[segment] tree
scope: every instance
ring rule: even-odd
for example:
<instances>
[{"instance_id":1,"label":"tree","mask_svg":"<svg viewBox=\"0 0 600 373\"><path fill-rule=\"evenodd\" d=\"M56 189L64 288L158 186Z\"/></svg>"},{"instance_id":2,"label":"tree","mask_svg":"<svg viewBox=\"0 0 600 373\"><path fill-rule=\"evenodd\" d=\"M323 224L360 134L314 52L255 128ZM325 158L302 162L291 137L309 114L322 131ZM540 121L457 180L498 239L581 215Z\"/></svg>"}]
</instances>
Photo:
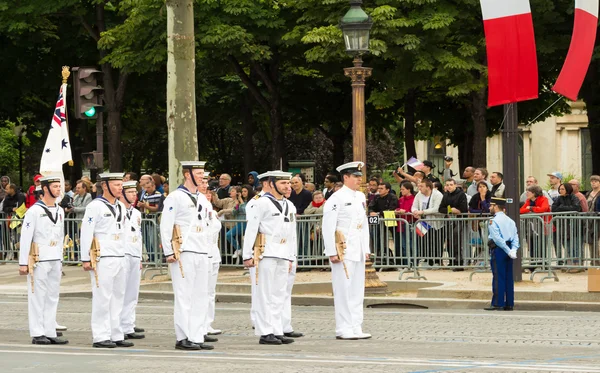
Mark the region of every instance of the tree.
<instances>
[{"instance_id":1,"label":"tree","mask_svg":"<svg viewBox=\"0 0 600 373\"><path fill-rule=\"evenodd\" d=\"M183 178L180 170L180 162L186 160L197 160L198 156L196 124L195 75L195 57L194 12L192 0L167 0L167 10L168 50L167 75L167 121L169 137L169 173L176 184L180 184Z\"/></svg>"}]
</instances>

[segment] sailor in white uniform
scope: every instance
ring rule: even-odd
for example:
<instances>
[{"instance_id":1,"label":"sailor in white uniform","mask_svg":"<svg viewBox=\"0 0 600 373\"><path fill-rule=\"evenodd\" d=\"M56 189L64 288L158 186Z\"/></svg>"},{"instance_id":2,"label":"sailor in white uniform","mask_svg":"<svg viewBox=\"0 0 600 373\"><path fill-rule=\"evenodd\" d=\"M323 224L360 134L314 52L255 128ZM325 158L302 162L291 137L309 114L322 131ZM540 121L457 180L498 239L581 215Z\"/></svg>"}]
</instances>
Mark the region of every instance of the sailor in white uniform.
<instances>
[{"instance_id":1,"label":"sailor in white uniform","mask_svg":"<svg viewBox=\"0 0 600 373\"><path fill-rule=\"evenodd\" d=\"M289 249L293 254L292 267L288 274L287 281L286 293L282 318L282 324L284 335L285 337L294 338L299 338L304 336L304 334L293 329L292 324L292 293L296 275L298 262L297 257L298 244L297 239L288 241ZM292 194L290 189L290 193L285 196L287 199ZM297 231L297 226L293 229ZM295 225L297 224L297 220L295 220Z\"/></svg>"},{"instance_id":2,"label":"sailor in white uniform","mask_svg":"<svg viewBox=\"0 0 600 373\"><path fill-rule=\"evenodd\" d=\"M363 162L350 162L337 168L338 172L342 175L344 186L330 197L324 205L322 228L325 250L325 255L329 257L331 266L336 325L336 339L366 339L372 336L362 331L365 275L365 261L370 255L368 226L365 195L359 190L362 179L362 172ZM347 269L348 277L347 279L343 264L338 256L335 237L336 231L340 231L344 235L347 246L344 255L344 262Z\"/></svg>"},{"instance_id":3,"label":"sailor in white uniform","mask_svg":"<svg viewBox=\"0 0 600 373\"><path fill-rule=\"evenodd\" d=\"M123 173L105 173L99 175L102 186L102 195L88 204L82 221L80 242L81 246L81 259L83 263L83 269L90 272L92 291L92 315L91 320L93 339L93 347L101 348L130 347L135 344L125 340L123 330L121 326L121 314L123 306L126 282L125 265L125 252L123 242L124 227L126 216L126 207L118 200L122 193L122 185ZM100 256L94 273L91 263L91 250L94 237L97 241L100 249Z\"/></svg>"},{"instance_id":4,"label":"sailor in white uniform","mask_svg":"<svg viewBox=\"0 0 600 373\"><path fill-rule=\"evenodd\" d=\"M207 199L198 193L198 187L203 182L205 161L183 161L181 165L184 178L184 183L170 193L165 200L160 227L163 250L169 266L174 294L174 319L176 339L175 349L188 350L213 349L215 347L205 343L206 325L206 316L208 309L209 248L207 244L207 228L210 223L208 217L208 212L203 203L199 203L199 199ZM179 260L175 259L172 243L174 225L179 226L182 237L181 252Z\"/></svg>"},{"instance_id":5,"label":"sailor in white uniform","mask_svg":"<svg viewBox=\"0 0 600 373\"><path fill-rule=\"evenodd\" d=\"M277 345L293 343L294 339L283 336L283 327L282 316L285 302L288 274L291 269L295 252L290 249L289 241L296 242L296 231L295 227L296 207L284 197L290 192L291 173L279 171L270 172L270 181L271 191L258 199L250 208L246 210L248 222L245 234L243 250L244 265L248 267L258 265L258 284L256 290L255 310L256 314L255 335L260 336L259 343ZM265 238L264 252L259 263L254 263L252 251L258 234L264 234Z\"/></svg>"},{"instance_id":6,"label":"sailor in white uniform","mask_svg":"<svg viewBox=\"0 0 600 373\"><path fill-rule=\"evenodd\" d=\"M56 316L59 297L59 290L62 271L62 266L64 231L64 210L56 203L56 199L61 193L61 176L49 176L40 178L43 197L28 209L24 217L20 240L19 259L19 274L28 276L28 305L29 327L32 344L67 344L68 340L57 337L56 329ZM39 259L33 270L33 288L31 282L31 276L28 272L28 263L32 242L37 245L39 253Z\"/></svg>"},{"instance_id":7,"label":"sailor in white uniform","mask_svg":"<svg viewBox=\"0 0 600 373\"><path fill-rule=\"evenodd\" d=\"M205 172L203 181L199 188L200 193L206 198L199 198L199 203L201 203L206 210L209 221L207 232L207 244L209 248L209 252L208 256L209 262L208 298L208 307L206 319L206 331L205 342L213 341L216 343L217 339L209 336L222 334L221 330L212 328L215 317L216 287L221 260L220 250L218 243L222 224L216 213L213 209L212 202L212 195L208 190L208 186L209 172Z\"/></svg>"},{"instance_id":8,"label":"sailor in white uniform","mask_svg":"<svg viewBox=\"0 0 600 373\"><path fill-rule=\"evenodd\" d=\"M269 179L270 171L261 174L257 176L262 186L261 190L254 198L247 202L246 211L249 211L259 198L265 194L271 191ZM257 267L253 266L249 268L249 274L251 281L251 308L250 315L251 321L253 328L255 328L256 312L255 308L256 290L256 268Z\"/></svg>"},{"instance_id":9,"label":"sailor in white uniform","mask_svg":"<svg viewBox=\"0 0 600 373\"><path fill-rule=\"evenodd\" d=\"M141 265L142 255L141 212L133 206L135 202L137 194L137 181L131 181L123 182L123 192L120 198L121 203L125 206L125 221L124 223L123 242L125 257L124 263L125 267L125 290L123 308L121 315L121 326L125 335L125 339L141 339L146 338L144 334L136 332L135 322L136 318L136 308L138 301L142 264Z\"/></svg>"}]
</instances>

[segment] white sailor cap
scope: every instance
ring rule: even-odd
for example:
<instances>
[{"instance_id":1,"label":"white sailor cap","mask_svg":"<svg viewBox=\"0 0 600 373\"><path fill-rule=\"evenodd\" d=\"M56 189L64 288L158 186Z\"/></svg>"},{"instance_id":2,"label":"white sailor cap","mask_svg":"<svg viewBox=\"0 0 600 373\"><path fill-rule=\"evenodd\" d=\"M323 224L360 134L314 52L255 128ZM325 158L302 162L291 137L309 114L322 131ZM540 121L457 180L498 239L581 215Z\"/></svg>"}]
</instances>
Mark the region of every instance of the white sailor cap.
<instances>
[{"instance_id":1,"label":"white sailor cap","mask_svg":"<svg viewBox=\"0 0 600 373\"><path fill-rule=\"evenodd\" d=\"M39 179L40 183L40 184L47 185L51 183L57 182L61 182L61 176L57 175L48 175L50 176L46 176Z\"/></svg>"},{"instance_id":2,"label":"white sailor cap","mask_svg":"<svg viewBox=\"0 0 600 373\"><path fill-rule=\"evenodd\" d=\"M206 161L180 161L182 169L202 169L202 171L205 167Z\"/></svg>"},{"instance_id":3,"label":"white sailor cap","mask_svg":"<svg viewBox=\"0 0 600 373\"><path fill-rule=\"evenodd\" d=\"M205 171L204 174L204 179L207 180L209 179L210 173L211 172Z\"/></svg>"},{"instance_id":4,"label":"white sailor cap","mask_svg":"<svg viewBox=\"0 0 600 373\"><path fill-rule=\"evenodd\" d=\"M360 161L356 161L354 162L350 162L340 166L335 169L342 174L350 174L358 176L362 176L363 175L361 171L364 166L364 163Z\"/></svg>"},{"instance_id":5,"label":"white sailor cap","mask_svg":"<svg viewBox=\"0 0 600 373\"><path fill-rule=\"evenodd\" d=\"M127 181L123 183L123 189L126 189L137 188L137 181L133 180L135 181Z\"/></svg>"},{"instance_id":6,"label":"white sailor cap","mask_svg":"<svg viewBox=\"0 0 600 373\"><path fill-rule=\"evenodd\" d=\"M257 176L259 181L267 181L269 179L271 171L267 171L267 172L260 174Z\"/></svg>"},{"instance_id":7,"label":"white sailor cap","mask_svg":"<svg viewBox=\"0 0 600 373\"><path fill-rule=\"evenodd\" d=\"M115 172L117 173L103 173L98 175L100 181L122 181L124 176L124 173L120 172Z\"/></svg>"},{"instance_id":8,"label":"white sailor cap","mask_svg":"<svg viewBox=\"0 0 600 373\"><path fill-rule=\"evenodd\" d=\"M291 180L292 176L292 173L288 172L280 171L270 171L269 174L270 179L273 180L277 181L282 180Z\"/></svg>"}]
</instances>

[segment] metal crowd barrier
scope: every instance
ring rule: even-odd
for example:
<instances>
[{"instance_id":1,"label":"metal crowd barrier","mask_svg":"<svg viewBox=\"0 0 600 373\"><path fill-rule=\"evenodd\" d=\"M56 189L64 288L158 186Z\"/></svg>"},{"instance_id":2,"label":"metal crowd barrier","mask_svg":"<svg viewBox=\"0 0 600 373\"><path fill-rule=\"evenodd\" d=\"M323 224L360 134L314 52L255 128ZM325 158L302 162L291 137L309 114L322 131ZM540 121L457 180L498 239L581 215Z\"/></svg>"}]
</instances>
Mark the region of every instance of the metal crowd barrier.
<instances>
[{"instance_id":1,"label":"metal crowd barrier","mask_svg":"<svg viewBox=\"0 0 600 373\"><path fill-rule=\"evenodd\" d=\"M394 219L380 219L374 224L369 225L371 251L374 255L374 267L380 270L395 269L400 270L399 279L422 279L421 271L447 269L462 270L471 269L470 278L477 273L490 271L490 259L487 239L490 216L465 214L448 217L440 214L416 221L409 213ZM551 279L558 281L558 271L579 272L591 267L600 267L600 213L562 213L558 214L522 214L519 230L523 268L529 270L531 281L537 273L544 275L541 280ZM323 239L321 229L322 215L304 215L297 218L298 269L329 268L328 258L324 254ZM144 215L142 220L143 262L146 270L159 270L161 274L167 271L160 238L160 214ZM222 220L223 228L219 236L219 245L223 267L243 267L241 252L246 224L245 220ZM0 262L18 262L21 220L0 215ZM69 214L65 221L65 232L73 241L65 249L64 263L68 265L79 264L79 238L81 221Z\"/></svg>"}]
</instances>

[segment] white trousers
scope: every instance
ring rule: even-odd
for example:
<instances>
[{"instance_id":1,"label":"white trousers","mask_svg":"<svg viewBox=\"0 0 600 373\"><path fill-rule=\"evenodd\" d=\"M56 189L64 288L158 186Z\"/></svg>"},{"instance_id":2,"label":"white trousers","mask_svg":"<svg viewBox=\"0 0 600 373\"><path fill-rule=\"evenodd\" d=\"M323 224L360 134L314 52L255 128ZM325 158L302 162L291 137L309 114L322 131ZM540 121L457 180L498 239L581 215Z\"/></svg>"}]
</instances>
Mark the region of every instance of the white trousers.
<instances>
[{"instance_id":1,"label":"white trousers","mask_svg":"<svg viewBox=\"0 0 600 373\"><path fill-rule=\"evenodd\" d=\"M206 331L210 328L215 318L216 289L218 274L220 266L219 262L214 263L209 263L208 293L208 305L206 317Z\"/></svg>"},{"instance_id":2,"label":"white trousers","mask_svg":"<svg viewBox=\"0 0 600 373\"><path fill-rule=\"evenodd\" d=\"M342 263L331 264L332 282L336 324L336 336L354 334L362 331L364 294L365 272L365 263L364 258L360 262L345 260L349 278L347 280Z\"/></svg>"},{"instance_id":3,"label":"white trousers","mask_svg":"<svg viewBox=\"0 0 600 373\"><path fill-rule=\"evenodd\" d=\"M278 335L283 335L282 322L282 318L287 286L287 279L289 268L289 260L270 258L263 258L259 263L259 280L256 289L256 293L255 312L256 316L255 325L255 335L260 336L271 334Z\"/></svg>"},{"instance_id":4,"label":"white trousers","mask_svg":"<svg viewBox=\"0 0 600 373\"><path fill-rule=\"evenodd\" d=\"M56 337L56 316L59 297L60 283L62 272L62 264L60 260L55 261L39 262L34 270L34 293L31 292L31 280L30 275L27 276L29 328L31 337L45 336L48 337Z\"/></svg>"},{"instance_id":5,"label":"white trousers","mask_svg":"<svg viewBox=\"0 0 600 373\"><path fill-rule=\"evenodd\" d=\"M99 283L99 287L96 286L94 271L90 271L92 290L92 311L91 322L93 338L93 342L99 342L107 340L120 341L124 339L124 335L121 326L121 314L123 307L123 302L125 291L125 257L103 257L97 264L97 270Z\"/></svg>"},{"instance_id":6,"label":"white trousers","mask_svg":"<svg viewBox=\"0 0 600 373\"><path fill-rule=\"evenodd\" d=\"M290 333L294 331L294 330L291 324L292 312L292 292L296 275L297 263L296 260L293 264L292 269L289 273L287 277L287 283L285 299L283 311L282 316L282 324L284 333Z\"/></svg>"},{"instance_id":7,"label":"white trousers","mask_svg":"<svg viewBox=\"0 0 600 373\"><path fill-rule=\"evenodd\" d=\"M208 288L207 284L209 276L208 261L208 256L206 255L189 252L183 252L180 257L184 272L184 278L182 278L178 261L169 265L172 281L174 296L174 316L175 332L177 341L187 339L191 342L198 343L203 343L206 332L206 321L208 306Z\"/></svg>"},{"instance_id":8,"label":"white trousers","mask_svg":"<svg viewBox=\"0 0 600 373\"><path fill-rule=\"evenodd\" d=\"M256 272L256 268L254 267L250 267L249 270L249 274L251 285L251 306L250 315L252 326L255 327L256 323Z\"/></svg>"},{"instance_id":9,"label":"white trousers","mask_svg":"<svg viewBox=\"0 0 600 373\"><path fill-rule=\"evenodd\" d=\"M125 269L125 290L123 303L123 307L121 315L121 326L123 333L127 334L134 333L135 322L136 318L136 308L138 301L139 292L141 277L141 270L140 268L141 258L137 258L126 254L124 263Z\"/></svg>"}]
</instances>

